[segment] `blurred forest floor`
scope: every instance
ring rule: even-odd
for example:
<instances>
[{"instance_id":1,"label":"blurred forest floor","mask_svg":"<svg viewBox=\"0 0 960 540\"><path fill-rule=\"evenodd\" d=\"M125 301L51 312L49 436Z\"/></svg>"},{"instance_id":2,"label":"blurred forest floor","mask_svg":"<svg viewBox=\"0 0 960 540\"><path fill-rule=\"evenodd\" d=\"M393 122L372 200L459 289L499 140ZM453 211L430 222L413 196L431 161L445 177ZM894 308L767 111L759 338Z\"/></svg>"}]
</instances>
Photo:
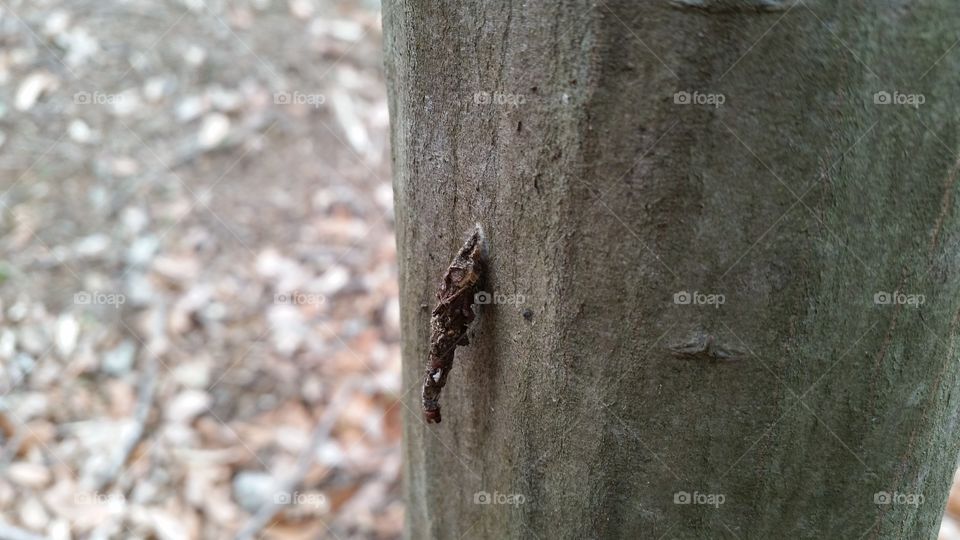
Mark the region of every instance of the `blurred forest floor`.
<instances>
[{"instance_id":1,"label":"blurred forest floor","mask_svg":"<svg viewBox=\"0 0 960 540\"><path fill-rule=\"evenodd\" d=\"M52 538L270 538L396 538L404 518L399 497L399 340L395 250L378 2L306 0L4 0L0 2L0 508L0 536L17 531Z\"/></svg>"}]
</instances>

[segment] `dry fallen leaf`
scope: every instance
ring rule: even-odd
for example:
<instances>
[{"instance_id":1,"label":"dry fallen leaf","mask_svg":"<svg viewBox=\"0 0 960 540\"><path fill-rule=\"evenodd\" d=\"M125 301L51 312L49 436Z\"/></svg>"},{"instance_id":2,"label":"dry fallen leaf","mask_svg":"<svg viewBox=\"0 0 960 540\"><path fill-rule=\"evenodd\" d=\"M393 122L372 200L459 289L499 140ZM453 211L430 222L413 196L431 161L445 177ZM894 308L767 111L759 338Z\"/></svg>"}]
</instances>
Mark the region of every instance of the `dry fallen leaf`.
<instances>
[{"instance_id":1,"label":"dry fallen leaf","mask_svg":"<svg viewBox=\"0 0 960 540\"><path fill-rule=\"evenodd\" d=\"M19 86L14 99L14 108L19 111L25 111L29 110L37 103L41 96L54 90L59 84L59 79L48 72L44 71L38 71L27 76Z\"/></svg>"},{"instance_id":2,"label":"dry fallen leaf","mask_svg":"<svg viewBox=\"0 0 960 540\"><path fill-rule=\"evenodd\" d=\"M221 144L230 132L231 123L228 117L222 114L216 113L205 116L198 135L198 143L202 149L211 149Z\"/></svg>"}]
</instances>

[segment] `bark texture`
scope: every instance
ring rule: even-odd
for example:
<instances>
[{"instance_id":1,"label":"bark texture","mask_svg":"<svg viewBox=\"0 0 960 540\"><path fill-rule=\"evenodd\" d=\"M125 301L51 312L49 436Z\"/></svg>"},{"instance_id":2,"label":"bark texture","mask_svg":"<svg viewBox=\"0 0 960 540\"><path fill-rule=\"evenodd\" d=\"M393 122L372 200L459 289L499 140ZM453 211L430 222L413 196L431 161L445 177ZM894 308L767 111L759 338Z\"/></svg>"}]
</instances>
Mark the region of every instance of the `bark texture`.
<instances>
[{"instance_id":1,"label":"bark texture","mask_svg":"<svg viewBox=\"0 0 960 540\"><path fill-rule=\"evenodd\" d=\"M957 193L960 98L960 13L952 0L660 1L388 0L383 6L392 127L403 333L407 531L410 538L934 538L958 453L958 364L956 331L960 318ZM442 272L477 221L484 226L489 252L487 283L496 303L483 306L467 347L458 348L450 382L444 390L444 423L428 426L420 415L419 390L430 337L430 306ZM885 305L883 292L901 294Z\"/></svg>"}]
</instances>

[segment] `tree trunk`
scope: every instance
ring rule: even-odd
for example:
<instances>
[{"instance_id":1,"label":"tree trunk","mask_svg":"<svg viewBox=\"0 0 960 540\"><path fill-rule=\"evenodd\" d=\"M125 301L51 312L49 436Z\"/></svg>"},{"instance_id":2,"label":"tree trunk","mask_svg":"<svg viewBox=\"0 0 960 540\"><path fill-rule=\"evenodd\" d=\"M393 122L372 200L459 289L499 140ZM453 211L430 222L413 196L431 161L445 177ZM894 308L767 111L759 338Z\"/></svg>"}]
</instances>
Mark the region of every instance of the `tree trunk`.
<instances>
[{"instance_id":1,"label":"tree trunk","mask_svg":"<svg viewBox=\"0 0 960 540\"><path fill-rule=\"evenodd\" d=\"M953 1L612 0L548 2L391 0L383 6L392 131L403 334L407 535L421 538L934 538L957 459L958 375L955 329L960 321L957 201L960 46L955 48L960 15ZM420 391L439 279L476 221L485 228L489 252L487 288L495 303L482 306L466 347L459 347L442 399L443 423L427 425L420 409Z\"/></svg>"}]
</instances>

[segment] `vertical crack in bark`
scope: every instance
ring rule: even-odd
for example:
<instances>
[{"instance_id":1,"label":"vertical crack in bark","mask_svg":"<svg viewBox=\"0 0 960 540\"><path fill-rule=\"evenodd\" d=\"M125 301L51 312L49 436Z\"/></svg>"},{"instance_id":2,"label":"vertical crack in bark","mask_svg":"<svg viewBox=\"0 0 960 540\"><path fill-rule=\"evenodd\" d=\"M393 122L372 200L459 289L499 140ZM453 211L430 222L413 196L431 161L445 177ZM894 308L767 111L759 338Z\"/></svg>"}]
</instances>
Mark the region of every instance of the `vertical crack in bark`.
<instances>
[{"instance_id":1,"label":"vertical crack in bark","mask_svg":"<svg viewBox=\"0 0 960 540\"><path fill-rule=\"evenodd\" d=\"M877 351L874 356L874 370L871 385L872 389L869 408L870 411L876 411L877 405L877 401L880 391L879 386L881 383L882 375L881 371L886 354L893 342L894 333L896 329L903 307L903 303L898 303L894 308L894 312ZM900 277L896 286L895 291L902 291L906 282L907 276L907 268L902 266Z\"/></svg>"},{"instance_id":2,"label":"vertical crack in bark","mask_svg":"<svg viewBox=\"0 0 960 540\"><path fill-rule=\"evenodd\" d=\"M949 213L952 199L952 194L958 178L958 174L960 174L960 156L957 160L945 179L941 201L941 207L934 225L931 235L931 240L929 250L932 256L934 251L939 246L939 235L946 217Z\"/></svg>"},{"instance_id":3,"label":"vertical crack in bark","mask_svg":"<svg viewBox=\"0 0 960 540\"><path fill-rule=\"evenodd\" d=\"M436 295L439 302L432 313L429 355L423 380L422 399L425 420L429 423L441 423L439 398L453 363L455 350L458 345L469 345L466 334L469 324L477 317L472 306L483 282L486 260L484 235L479 223L471 235L450 264L444 275Z\"/></svg>"},{"instance_id":4,"label":"vertical crack in bark","mask_svg":"<svg viewBox=\"0 0 960 540\"><path fill-rule=\"evenodd\" d=\"M956 334L957 329L960 324L960 310L957 310L951 320L950 327L950 336L945 359L935 379L924 408L927 412L932 409L932 403L936 398L942 381L945 377L955 353L955 343L952 337ZM896 492L902 488L904 475L906 474L907 464L911 463L918 448L916 443L922 426L918 424L913 427L907 444L899 460L900 465L896 469L896 474L890 488ZM871 537L872 540L880 538L880 534L884 523L883 519L888 511L887 505L881 505L880 514L876 523L876 530Z\"/></svg>"}]
</instances>

